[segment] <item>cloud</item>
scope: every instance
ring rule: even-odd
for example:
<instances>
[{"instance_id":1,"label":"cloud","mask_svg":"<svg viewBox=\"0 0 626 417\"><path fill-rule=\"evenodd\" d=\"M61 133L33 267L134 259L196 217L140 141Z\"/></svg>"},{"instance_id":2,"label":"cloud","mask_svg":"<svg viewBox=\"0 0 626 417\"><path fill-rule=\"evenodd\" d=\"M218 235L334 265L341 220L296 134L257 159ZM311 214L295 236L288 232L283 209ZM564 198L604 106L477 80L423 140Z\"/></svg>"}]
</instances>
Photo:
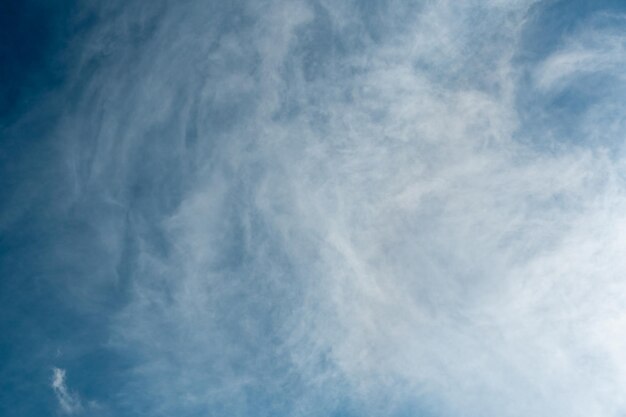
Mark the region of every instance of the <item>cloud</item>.
<instances>
[{"instance_id":1,"label":"cloud","mask_svg":"<svg viewBox=\"0 0 626 417\"><path fill-rule=\"evenodd\" d=\"M66 382L66 372L64 369L53 367L53 374L51 386L55 394L62 411L67 414L74 414L83 410L80 398L77 393L70 391Z\"/></svg>"},{"instance_id":2,"label":"cloud","mask_svg":"<svg viewBox=\"0 0 626 417\"><path fill-rule=\"evenodd\" d=\"M304 2L267 1L256 4L237 2L223 8L204 2L173 5L158 13L132 3L88 35L82 63L102 59L95 71L81 70L71 84L80 93L54 133L63 143L63 165L68 188L67 216L80 216L96 256L79 260L92 274L73 295L88 310L92 293L124 294L118 308L108 316L107 345L131 362L115 397L121 410L155 415L329 415L345 406L361 416L413 414L503 416L614 416L626 407L620 393L625 382L623 284L626 212L622 154L599 144L571 143L550 151L538 145L556 132L550 121L522 119L521 80L526 72L533 74L532 94L548 94L571 87L578 73L618 73L623 35L613 27L576 34L538 64L519 62L530 2ZM53 388L63 411L73 413L81 410L81 399L67 389L64 370L54 368ZM583 138L605 127L597 123L611 104L601 100L579 119ZM137 42L121 42L104 56L97 44L116 32Z\"/></svg>"},{"instance_id":3,"label":"cloud","mask_svg":"<svg viewBox=\"0 0 626 417\"><path fill-rule=\"evenodd\" d=\"M585 24L567 38L564 41L560 48L548 57L536 70L536 82L541 89L553 89L561 87L574 77L586 75L604 75L609 74L619 78L624 77L620 70L625 58L623 25L624 17L619 15L601 14Z\"/></svg>"},{"instance_id":4,"label":"cloud","mask_svg":"<svg viewBox=\"0 0 626 417\"><path fill-rule=\"evenodd\" d=\"M624 75L622 69L626 60L624 45L623 15L601 13L588 19L569 35L563 39L558 49L544 59L533 71L535 94L548 102L541 110L547 115L564 113L560 122L567 128L560 135L567 139L596 146L600 145L617 152L620 147L624 125L623 111ZM548 124L543 130L559 128Z\"/></svg>"}]
</instances>

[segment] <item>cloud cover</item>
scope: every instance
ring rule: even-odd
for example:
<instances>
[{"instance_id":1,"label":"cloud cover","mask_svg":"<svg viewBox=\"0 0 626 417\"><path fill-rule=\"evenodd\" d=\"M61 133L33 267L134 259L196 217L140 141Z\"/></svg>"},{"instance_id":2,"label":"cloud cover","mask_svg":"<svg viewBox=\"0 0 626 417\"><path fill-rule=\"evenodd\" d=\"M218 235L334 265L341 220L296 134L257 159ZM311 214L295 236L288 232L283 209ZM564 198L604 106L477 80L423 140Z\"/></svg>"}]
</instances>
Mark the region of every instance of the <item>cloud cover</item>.
<instances>
[{"instance_id":1,"label":"cloud cover","mask_svg":"<svg viewBox=\"0 0 626 417\"><path fill-rule=\"evenodd\" d=\"M584 17L547 51L537 46L542 38L531 30L554 3L527 1L319 1L205 2L95 2L81 13L97 15L96 23L71 50L69 76L63 90L48 101L68 101L48 137L54 154L43 161L56 176L51 185L58 198L41 215L64 232L48 232L60 244L46 249L38 261L46 271L63 271L46 278L74 317L95 317L100 338L75 344L66 356L88 363L83 352L114 352L115 357L82 380L116 380L106 389L89 388L104 408L89 411L101 415L408 416L617 416L622 413L626 370L624 289L626 207L622 153L624 32L619 8L603 8ZM23 186L14 192L0 223L6 231L38 207L36 193ZM64 385L64 371L55 368L56 393L64 410L82 411ZM26 114L12 131L19 133L30 116Z\"/></svg>"}]
</instances>

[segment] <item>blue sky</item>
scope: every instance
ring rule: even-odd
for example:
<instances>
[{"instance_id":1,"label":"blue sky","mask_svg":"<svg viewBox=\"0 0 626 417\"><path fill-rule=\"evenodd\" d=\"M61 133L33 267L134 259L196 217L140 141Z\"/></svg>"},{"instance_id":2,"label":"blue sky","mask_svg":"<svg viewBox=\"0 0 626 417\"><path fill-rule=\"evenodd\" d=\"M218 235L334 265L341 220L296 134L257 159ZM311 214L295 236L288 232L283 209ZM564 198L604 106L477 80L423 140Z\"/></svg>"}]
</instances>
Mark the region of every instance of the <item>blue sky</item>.
<instances>
[{"instance_id":1,"label":"blue sky","mask_svg":"<svg viewBox=\"0 0 626 417\"><path fill-rule=\"evenodd\" d=\"M626 280L626 199L624 137L626 127L626 5L623 1L435 0L95 1L7 0L0 12L0 416L181 416L608 417L626 414Z\"/></svg>"}]
</instances>

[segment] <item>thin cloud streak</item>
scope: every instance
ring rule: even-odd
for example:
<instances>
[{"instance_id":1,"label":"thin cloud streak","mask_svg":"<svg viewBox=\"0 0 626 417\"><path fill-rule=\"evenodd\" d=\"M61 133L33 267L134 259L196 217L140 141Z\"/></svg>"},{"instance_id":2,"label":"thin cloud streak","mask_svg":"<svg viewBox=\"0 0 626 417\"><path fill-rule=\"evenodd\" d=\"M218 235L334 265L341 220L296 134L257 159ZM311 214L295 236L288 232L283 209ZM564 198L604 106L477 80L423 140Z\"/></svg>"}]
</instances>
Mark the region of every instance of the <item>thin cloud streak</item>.
<instances>
[{"instance_id":1,"label":"thin cloud streak","mask_svg":"<svg viewBox=\"0 0 626 417\"><path fill-rule=\"evenodd\" d=\"M67 414L74 414L83 410L80 398L77 394L69 390L66 381L66 371L63 369L54 367L53 370L53 374L51 386L55 394L62 411Z\"/></svg>"}]
</instances>

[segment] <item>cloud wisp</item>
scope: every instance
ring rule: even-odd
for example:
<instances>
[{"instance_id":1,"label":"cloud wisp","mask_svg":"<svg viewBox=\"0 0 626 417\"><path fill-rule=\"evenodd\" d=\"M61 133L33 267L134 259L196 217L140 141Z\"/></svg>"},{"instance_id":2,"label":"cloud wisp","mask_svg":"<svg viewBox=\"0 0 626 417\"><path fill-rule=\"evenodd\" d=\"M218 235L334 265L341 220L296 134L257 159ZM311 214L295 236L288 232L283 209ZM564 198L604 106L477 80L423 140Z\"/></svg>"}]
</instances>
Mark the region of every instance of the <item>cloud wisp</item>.
<instances>
[{"instance_id":1,"label":"cloud wisp","mask_svg":"<svg viewBox=\"0 0 626 417\"><path fill-rule=\"evenodd\" d=\"M77 393L70 391L66 382L66 370L54 367L53 370L53 374L51 383L51 387L55 393L59 406L63 413L68 414L74 414L83 410L81 400Z\"/></svg>"}]
</instances>

